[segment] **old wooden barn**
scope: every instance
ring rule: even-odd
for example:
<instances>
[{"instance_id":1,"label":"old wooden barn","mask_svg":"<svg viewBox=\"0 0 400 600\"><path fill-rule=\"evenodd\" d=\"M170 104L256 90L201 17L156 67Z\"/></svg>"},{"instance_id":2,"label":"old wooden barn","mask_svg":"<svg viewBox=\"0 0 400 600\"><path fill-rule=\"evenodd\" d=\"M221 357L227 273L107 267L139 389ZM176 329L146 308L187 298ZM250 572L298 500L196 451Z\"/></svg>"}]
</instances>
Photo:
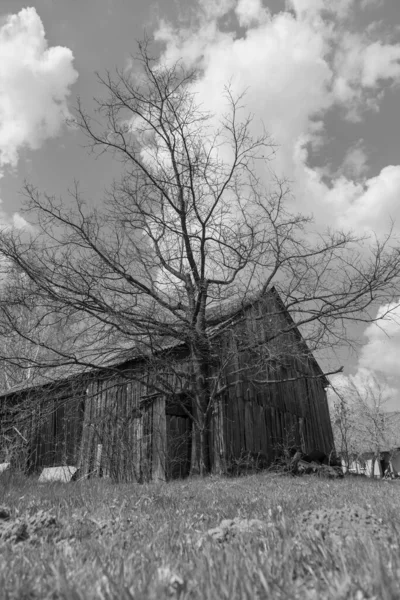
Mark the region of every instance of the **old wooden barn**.
<instances>
[{"instance_id":1,"label":"old wooden barn","mask_svg":"<svg viewBox=\"0 0 400 600\"><path fill-rule=\"evenodd\" d=\"M32 388L12 390L0 397L1 423L1 460L7 460L6 453L23 456L28 470L36 470L46 466L72 465L79 467L81 476L94 474L112 477L119 481L141 481L182 477L189 475L196 451L192 410L187 383L190 378L188 346L181 344L169 344L157 357L131 354L115 359L106 366L86 372L77 372ZM211 376L214 393L208 424L210 465L213 472L223 472L259 458L265 464L271 463L284 446L296 446L307 452L318 450L329 455L334 446L325 388L328 382L281 302L274 288L264 297L210 321L208 330L213 349Z\"/></svg>"}]
</instances>

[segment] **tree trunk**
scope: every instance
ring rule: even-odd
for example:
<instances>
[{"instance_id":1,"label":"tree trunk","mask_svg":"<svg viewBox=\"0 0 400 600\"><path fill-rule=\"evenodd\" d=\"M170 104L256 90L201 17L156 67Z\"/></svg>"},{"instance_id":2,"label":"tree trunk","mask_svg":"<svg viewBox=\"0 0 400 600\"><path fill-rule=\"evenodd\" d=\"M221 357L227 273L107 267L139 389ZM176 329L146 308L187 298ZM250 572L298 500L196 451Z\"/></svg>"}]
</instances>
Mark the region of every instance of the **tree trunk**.
<instances>
[{"instance_id":1,"label":"tree trunk","mask_svg":"<svg viewBox=\"0 0 400 600\"><path fill-rule=\"evenodd\" d=\"M201 343L192 345L192 362L194 378L193 403L193 430L192 435L191 474L198 474L202 476L211 471L210 443L210 415L211 413L209 404L210 398L208 379L209 364L208 341L204 335Z\"/></svg>"}]
</instances>

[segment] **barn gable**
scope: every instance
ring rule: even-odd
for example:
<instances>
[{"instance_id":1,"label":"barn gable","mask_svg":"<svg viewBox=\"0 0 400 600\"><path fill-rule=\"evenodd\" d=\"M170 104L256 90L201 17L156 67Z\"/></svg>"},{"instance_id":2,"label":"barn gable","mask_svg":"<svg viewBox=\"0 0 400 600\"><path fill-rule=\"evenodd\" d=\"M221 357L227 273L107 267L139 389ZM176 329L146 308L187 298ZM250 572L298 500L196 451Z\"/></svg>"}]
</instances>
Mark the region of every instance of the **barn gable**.
<instances>
[{"instance_id":1,"label":"barn gable","mask_svg":"<svg viewBox=\"0 0 400 600\"><path fill-rule=\"evenodd\" d=\"M112 477L119 481L143 481L151 479L167 479L189 475L197 449L187 383L190 377L188 348L181 344L175 344L156 357L142 356L48 385L1 397L3 412L8 405L23 430L18 432L27 440L28 467L33 469L64 464L78 466L83 477L94 474ZM264 464L272 463L281 445L301 447L306 453L316 449L328 454L333 450L333 438L325 390L328 383L315 359L280 302L278 295L273 289L267 296L218 319L210 324L213 355L210 376L214 396L209 418L209 452L212 471L222 472L253 457L261 457ZM23 404L25 413L18 408Z\"/></svg>"}]
</instances>

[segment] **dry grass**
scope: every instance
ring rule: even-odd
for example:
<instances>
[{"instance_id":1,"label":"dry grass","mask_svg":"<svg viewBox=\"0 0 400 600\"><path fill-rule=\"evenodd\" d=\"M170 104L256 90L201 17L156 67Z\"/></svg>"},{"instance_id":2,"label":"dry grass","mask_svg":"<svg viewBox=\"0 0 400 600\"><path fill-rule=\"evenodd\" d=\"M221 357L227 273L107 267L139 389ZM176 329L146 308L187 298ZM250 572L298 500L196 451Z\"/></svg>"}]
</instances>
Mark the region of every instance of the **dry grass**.
<instances>
[{"instance_id":1,"label":"dry grass","mask_svg":"<svg viewBox=\"0 0 400 600\"><path fill-rule=\"evenodd\" d=\"M399 484L358 478L330 481L310 477L292 478L265 473L236 479L210 478L146 485L117 485L100 480L66 484L39 484L36 479L5 475L0 479L0 504L11 506L14 517L27 518L40 510L52 511L60 525L52 534L16 544L0 543L0 595L2 599L51 600L170 598L252 600L257 598L286 599L368 599L387 600L400 598L400 552L372 539L347 539L341 543L329 538L311 537L305 534L295 537L297 519L303 510L358 505L371 510L394 530L396 539L400 540ZM224 518L239 517L270 521L271 525L263 534L240 535L223 545L208 540L200 547L195 541ZM174 586L170 582L173 574L177 575Z\"/></svg>"}]
</instances>

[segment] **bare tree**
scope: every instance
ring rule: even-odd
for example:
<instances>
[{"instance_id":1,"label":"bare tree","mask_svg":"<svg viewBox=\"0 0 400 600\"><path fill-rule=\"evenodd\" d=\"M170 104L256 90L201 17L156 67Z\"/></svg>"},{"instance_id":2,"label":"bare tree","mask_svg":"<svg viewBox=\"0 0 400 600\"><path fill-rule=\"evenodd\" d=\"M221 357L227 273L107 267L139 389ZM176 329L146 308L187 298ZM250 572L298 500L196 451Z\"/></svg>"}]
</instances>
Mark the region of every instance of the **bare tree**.
<instances>
[{"instance_id":1,"label":"bare tree","mask_svg":"<svg viewBox=\"0 0 400 600\"><path fill-rule=\"evenodd\" d=\"M25 335L32 343L50 351L42 367L79 364L89 369L122 348L153 356L179 342L190 348L190 375L176 367L176 377L184 377L195 429L197 455L193 458L192 469L204 473L209 469L208 421L222 382L209 374L214 354L210 342L212 325L256 295L261 296L274 285L283 301L278 313L289 311L292 321L270 329L267 352L260 348L257 378L265 377L265 361L278 362L290 351L287 341L295 328L300 327L307 345L290 346L291 352L306 359L309 352L343 343L347 335L346 324L354 320L372 321L376 303L392 300L398 289L400 267L398 247L393 247L390 234L383 240L366 240L345 232L312 233L312 219L288 210L289 189L286 182L273 177L267 190L257 176L258 165L268 169L275 148L262 127L259 137L252 136L252 119L245 112L244 96L235 97L228 86L225 91L226 113L218 122L196 102L196 71L187 71L181 63L165 65L152 58L149 43L140 43L135 72L118 71L100 78L107 96L97 101L97 118L90 117L79 103L75 123L85 134L94 153L108 152L123 165L123 175L106 193L103 207L92 209L83 199L76 184L67 202L37 191L30 183L26 187L26 217L32 225L31 231L3 230L0 239L0 250L5 270L12 264L27 275L38 304L45 306L48 315L62 314L66 322L80 323L79 336L72 327L70 350L57 348L51 339L41 339L35 326ZM155 391L169 388L159 364L149 384L149 396ZM12 292L14 300L23 302L27 290L17 285ZM1 307L7 306L7 294L2 294ZM244 342L251 346L251 336Z\"/></svg>"},{"instance_id":2,"label":"bare tree","mask_svg":"<svg viewBox=\"0 0 400 600\"><path fill-rule=\"evenodd\" d=\"M359 457L364 453L374 453L374 462L378 460L382 451L390 451L399 445L400 439L399 432L400 414L386 410L391 397L391 390L387 383L370 374L359 381L349 378L343 386L333 386L334 395L333 404L331 408L331 415L336 448L343 455L348 467L352 457Z\"/></svg>"},{"instance_id":3,"label":"bare tree","mask_svg":"<svg viewBox=\"0 0 400 600\"><path fill-rule=\"evenodd\" d=\"M50 348L50 344L61 350L67 342L66 329L66 323L61 313L57 314L54 309L49 313L43 303L37 304L37 295L33 290L29 278L23 273L6 265L7 276L3 278L0 288L2 297L8 301L2 303L0 327L0 392L6 392L15 387L33 386L42 379L40 375L40 366L55 357ZM14 293L19 290L18 294Z\"/></svg>"}]
</instances>

